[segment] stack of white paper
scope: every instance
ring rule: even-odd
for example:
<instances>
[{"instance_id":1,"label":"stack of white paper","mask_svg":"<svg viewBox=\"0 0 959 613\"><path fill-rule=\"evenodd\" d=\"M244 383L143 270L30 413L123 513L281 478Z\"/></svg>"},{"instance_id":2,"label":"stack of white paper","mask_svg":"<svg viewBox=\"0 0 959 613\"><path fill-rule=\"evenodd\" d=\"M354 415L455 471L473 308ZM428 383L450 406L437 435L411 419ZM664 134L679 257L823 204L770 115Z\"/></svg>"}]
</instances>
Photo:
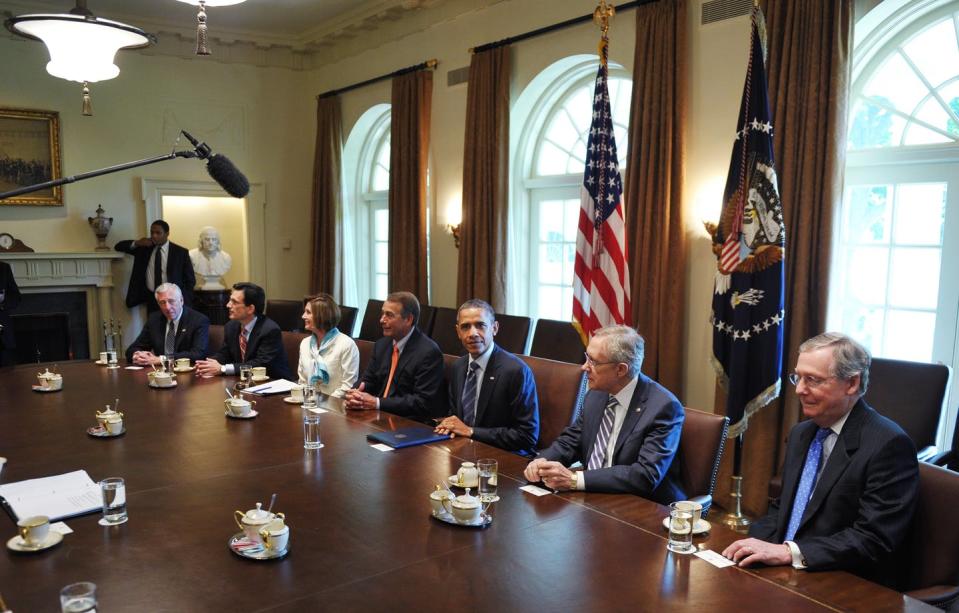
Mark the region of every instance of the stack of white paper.
<instances>
[{"instance_id":1,"label":"stack of white paper","mask_svg":"<svg viewBox=\"0 0 959 613\"><path fill-rule=\"evenodd\" d=\"M0 485L0 495L4 505L18 520L24 518L37 515L45 515L54 521L100 510L102 506L100 488L89 476L85 470L77 470L70 473Z\"/></svg>"}]
</instances>

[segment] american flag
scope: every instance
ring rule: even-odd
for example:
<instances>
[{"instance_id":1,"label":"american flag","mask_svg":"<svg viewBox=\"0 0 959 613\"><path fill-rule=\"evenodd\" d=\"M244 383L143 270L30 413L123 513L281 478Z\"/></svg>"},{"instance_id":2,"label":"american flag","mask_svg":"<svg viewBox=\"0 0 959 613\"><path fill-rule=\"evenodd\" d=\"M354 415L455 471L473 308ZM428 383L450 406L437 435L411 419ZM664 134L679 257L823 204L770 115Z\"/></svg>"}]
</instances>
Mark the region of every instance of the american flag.
<instances>
[{"instance_id":1,"label":"american flag","mask_svg":"<svg viewBox=\"0 0 959 613\"><path fill-rule=\"evenodd\" d=\"M762 11L753 8L750 55L726 186L720 223L713 234L713 249L717 259L711 322L713 330L713 363L720 381L727 391L726 413L730 420L729 437L736 437L746 429L749 417L779 395L781 384L784 306L784 258L785 231L773 156L773 127L770 117L764 61L765 24Z\"/></svg>"},{"instance_id":2,"label":"american flag","mask_svg":"<svg viewBox=\"0 0 959 613\"><path fill-rule=\"evenodd\" d=\"M581 190L581 208L579 218L574 270L573 305L573 320L586 345L595 331L605 326L616 324L629 324L631 317L629 278L622 197L623 185L619 167L607 85L607 43L604 38L601 48L601 62L596 78L583 184Z\"/></svg>"}]
</instances>

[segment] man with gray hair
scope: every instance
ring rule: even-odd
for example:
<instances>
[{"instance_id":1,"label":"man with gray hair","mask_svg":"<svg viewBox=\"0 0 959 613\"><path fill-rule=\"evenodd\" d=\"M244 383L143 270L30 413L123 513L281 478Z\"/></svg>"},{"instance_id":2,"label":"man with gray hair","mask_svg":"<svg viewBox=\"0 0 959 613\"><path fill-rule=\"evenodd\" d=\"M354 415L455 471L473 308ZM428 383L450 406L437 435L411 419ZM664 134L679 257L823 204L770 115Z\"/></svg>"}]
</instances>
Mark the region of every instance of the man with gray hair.
<instances>
[{"instance_id":1,"label":"man with gray hair","mask_svg":"<svg viewBox=\"0 0 959 613\"><path fill-rule=\"evenodd\" d=\"M844 334L830 332L814 337L801 345L795 372L789 376L807 419L790 431L782 472L783 484L780 498L771 503L766 515L750 527L750 538L735 541L722 554L744 567L759 563L772 566L789 564L798 569L822 570L841 569L887 585L894 584L894 559L897 548L903 543L917 503L918 470L915 446L899 426L879 414L864 402L871 359L867 349Z\"/></svg>"},{"instance_id":2,"label":"man with gray hair","mask_svg":"<svg viewBox=\"0 0 959 613\"><path fill-rule=\"evenodd\" d=\"M685 416L683 406L672 393L640 372L644 356L644 339L629 326L611 326L597 331L589 342L582 369L586 374L589 388L579 417L546 449L525 468L524 476L531 482L541 482L553 489L635 494L665 504L685 498L680 482L679 464L674 461ZM580 461L586 470L571 470L567 467Z\"/></svg>"},{"instance_id":3,"label":"man with gray hair","mask_svg":"<svg viewBox=\"0 0 959 613\"><path fill-rule=\"evenodd\" d=\"M171 356L175 359L187 357L194 361L202 359L206 356L210 321L205 315L185 306L181 289L173 283L163 283L156 288L154 295L160 310L150 314L146 324L135 341L126 349L126 359L133 364L144 366L156 365L160 363L160 355Z\"/></svg>"}]
</instances>

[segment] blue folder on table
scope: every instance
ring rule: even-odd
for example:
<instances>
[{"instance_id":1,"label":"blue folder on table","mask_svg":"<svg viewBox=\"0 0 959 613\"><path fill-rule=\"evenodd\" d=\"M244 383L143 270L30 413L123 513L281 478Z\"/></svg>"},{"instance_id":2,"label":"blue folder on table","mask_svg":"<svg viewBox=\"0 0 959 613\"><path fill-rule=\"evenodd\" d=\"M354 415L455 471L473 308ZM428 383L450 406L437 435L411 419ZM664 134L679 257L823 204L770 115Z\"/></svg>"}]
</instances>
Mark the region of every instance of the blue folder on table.
<instances>
[{"instance_id":1,"label":"blue folder on table","mask_svg":"<svg viewBox=\"0 0 959 613\"><path fill-rule=\"evenodd\" d=\"M393 431L380 432L367 435L367 439L381 443L397 449L446 440L451 437L447 434L439 434L434 432L432 428L421 426L414 426L397 429Z\"/></svg>"}]
</instances>

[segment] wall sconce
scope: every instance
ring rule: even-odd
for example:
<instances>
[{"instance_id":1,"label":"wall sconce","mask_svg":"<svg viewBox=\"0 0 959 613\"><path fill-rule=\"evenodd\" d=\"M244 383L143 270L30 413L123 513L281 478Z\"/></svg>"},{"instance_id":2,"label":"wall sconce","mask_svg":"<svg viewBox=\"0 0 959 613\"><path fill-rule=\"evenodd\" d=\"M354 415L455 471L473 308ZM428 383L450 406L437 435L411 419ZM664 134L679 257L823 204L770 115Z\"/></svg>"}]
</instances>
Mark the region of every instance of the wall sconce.
<instances>
[{"instance_id":1,"label":"wall sconce","mask_svg":"<svg viewBox=\"0 0 959 613\"><path fill-rule=\"evenodd\" d=\"M459 197L449 200L447 207L447 223L445 227L447 232L453 236L454 240L454 244L457 249L460 247L460 234L462 222L462 205Z\"/></svg>"}]
</instances>

